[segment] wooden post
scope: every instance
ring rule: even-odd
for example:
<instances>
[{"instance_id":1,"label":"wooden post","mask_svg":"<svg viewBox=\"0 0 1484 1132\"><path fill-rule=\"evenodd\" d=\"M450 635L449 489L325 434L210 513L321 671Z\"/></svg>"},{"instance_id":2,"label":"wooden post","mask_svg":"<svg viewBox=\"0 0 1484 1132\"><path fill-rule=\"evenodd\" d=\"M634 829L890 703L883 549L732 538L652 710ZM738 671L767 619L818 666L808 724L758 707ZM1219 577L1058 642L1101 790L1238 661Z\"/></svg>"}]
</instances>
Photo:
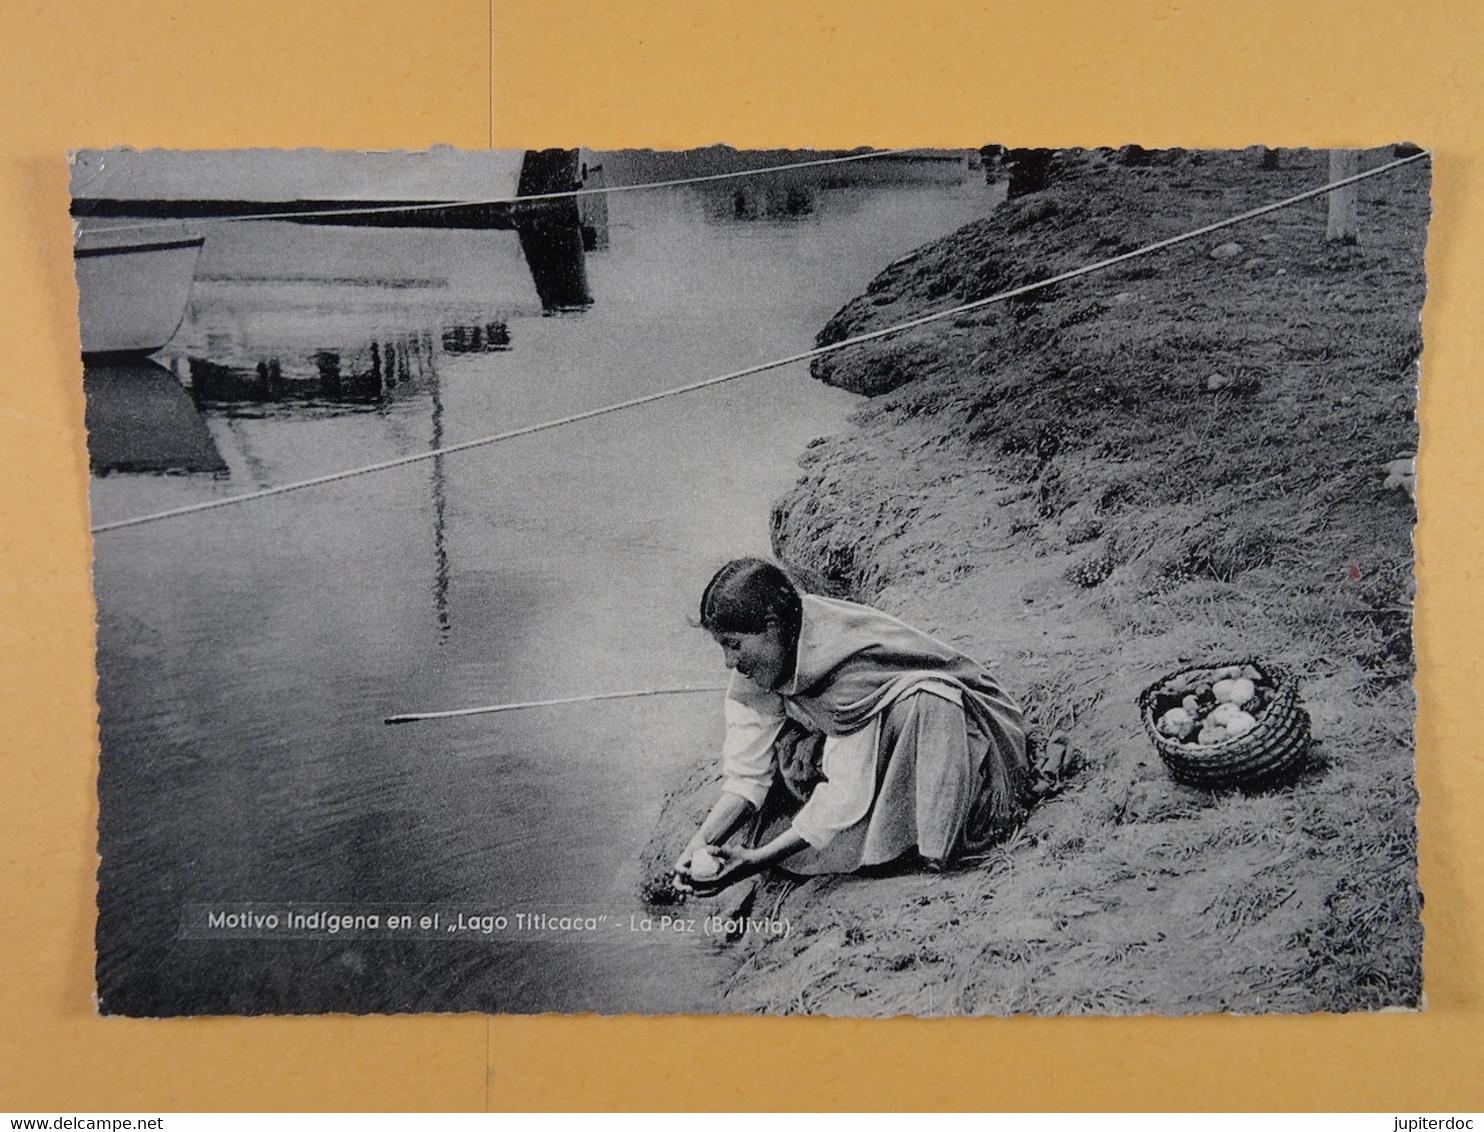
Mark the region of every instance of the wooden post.
<instances>
[{"instance_id":1,"label":"wooden post","mask_svg":"<svg viewBox=\"0 0 1484 1132\"><path fill-rule=\"evenodd\" d=\"M1330 192L1328 196L1329 205L1326 238L1327 242L1354 245L1358 240L1358 223L1357 219L1358 185L1354 183ZM1332 149L1329 156L1329 174L1331 182L1355 175L1358 171L1358 151L1353 149Z\"/></svg>"},{"instance_id":2,"label":"wooden post","mask_svg":"<svg viewBox=\"0 0 1484 1132\"><path fill-rule=\"evenodd\" d=\"M585 267L582 227L577 202L570 197L517 206L515 226L544 311L580 309L592 304ZM516 195L528 196L571 191L579 186L580 156L576 149L551 149L540 151L526 150Z\"/></svg>"},{"instance_id":3,"label":"wooden post","mask_svg":"<svg viewBox=\"0 0 1484 1132\"><path fill-rule=\"evenodd\" d=\"M1046 189L1050 176L1050 165L1054 150L1043 148L1017 148L1009 151L1010 163L1010 173L1007 191L1007 200Z\"/></svg>"}]
</instances>

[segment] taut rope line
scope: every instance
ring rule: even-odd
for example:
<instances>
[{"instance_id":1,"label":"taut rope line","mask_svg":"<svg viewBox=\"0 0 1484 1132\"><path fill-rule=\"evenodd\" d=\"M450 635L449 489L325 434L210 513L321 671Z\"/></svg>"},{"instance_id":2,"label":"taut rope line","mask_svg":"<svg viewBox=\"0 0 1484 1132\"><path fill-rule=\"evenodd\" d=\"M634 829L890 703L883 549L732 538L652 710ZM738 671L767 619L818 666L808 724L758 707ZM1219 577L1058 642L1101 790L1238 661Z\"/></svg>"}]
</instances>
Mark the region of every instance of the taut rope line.
<instances>
[{"instance_id":1,"label":"taut rope line","mask_svg":"<svg viewBox=\"0 0 1484 1132\"><path fill-rule=\"evenodd\" d=\"M301 211L279 211L227 216L155 220L106 227L88 228L89 234L142 230L158 227L178 227L183 224L228 223L273 220L295 220L319 217L337 217L399 213L580 198L585 196L675 187L762 175L769 173L829 166L927 151L916 148L877 151L683 178L674 180L558 191L522 196L431 202L421 202Z\"/></svg>"},{"instance_id":2,"label":"taut rope line","mask_svg":"<svg viewBox=\"0 0 1484 1132\"><path fill-rule=\"evenodd\" d=\"M726 685L712 686L692 686L600 693L533 701L518 702L486 706L421 713L409 713L385 717L384 723L390 725L429 720L497 713L534 708L575 704L595 701L612 700L669 695L690 694L727 691Z\"/></svg>"},{"instance_id":3,"label":"taut rope line","mask_svg":"<svg viewBox=\"0 0 1484 1132\"><path fill-rule=\"evenodd\" d=\"M1332 192L1338 188L1381 175L1432 155L1426 150L1414 155L1135 249L1127 252L977 300L846 339L692 383L481 438L300 481L93 526L90 531L97 534L288 493L461 452L595 418L776 369L973 311L1086 275L1231 227Z\"/></svg>"}]
</instances>

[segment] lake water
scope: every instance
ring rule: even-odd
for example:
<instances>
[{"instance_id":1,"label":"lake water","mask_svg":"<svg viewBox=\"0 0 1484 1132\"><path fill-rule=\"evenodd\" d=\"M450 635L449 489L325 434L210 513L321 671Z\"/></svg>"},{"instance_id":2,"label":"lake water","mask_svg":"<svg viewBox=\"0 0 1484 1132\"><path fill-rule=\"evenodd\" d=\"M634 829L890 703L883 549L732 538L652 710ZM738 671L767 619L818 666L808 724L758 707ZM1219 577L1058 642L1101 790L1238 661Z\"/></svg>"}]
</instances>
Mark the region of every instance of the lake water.
<instances>
[{"instance_id":1,"label":"lake water","mask_svg":"<svg viewBox=\"0 0 1484 1132\"><path fill-rule=\"evenodd\" d=\"M688 623L705 580L729 556L768 552L768 509L797 477L796 459L812 437L841 430L856 398L815 383L801 364L519 440L304 491L96 537L101 742L99 980L105 1009L141 1014L428 1010L658 1012L713 1009L727 963L707 938L636 932L638 865L665 793L720 741L719 693L613 701L387 727L386 715L611 691L722 683L719 651ZM675 386L808 348L824 321L892 259L993 209L999 195L972 172L960 183L803 186L776 208L720 190L674 189L611 196L609 246L586 256L593 306L576 314L542 315L514 233L329 228L273 223L209 224L187 324L161 360L214 392L201 408L229 475L108 475L93 480L95 524L429 450ZM437 932L196 931L211 913L285 916L291 911L439 916ZM607 917L598 932L481 931L476 915ZM313 380L375 365L398 381L381 399L326 396ZM462 909L473 929L445 931ZM509 346L484 350L493 326Z\"/></svg>"}]
</instances>

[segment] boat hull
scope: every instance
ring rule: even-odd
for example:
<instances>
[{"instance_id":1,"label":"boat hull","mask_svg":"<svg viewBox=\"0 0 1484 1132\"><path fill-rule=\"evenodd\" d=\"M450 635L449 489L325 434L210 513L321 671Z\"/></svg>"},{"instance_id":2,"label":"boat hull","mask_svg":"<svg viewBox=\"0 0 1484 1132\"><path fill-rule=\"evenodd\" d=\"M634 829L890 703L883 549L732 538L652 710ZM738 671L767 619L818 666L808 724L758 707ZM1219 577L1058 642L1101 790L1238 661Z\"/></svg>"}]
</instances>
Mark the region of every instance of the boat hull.
<instances>
[{"instance_id":1,"label":"boat hull","mask_svg":"<svg viewBox=\"0 0 1484 1132\"><path fill-rule=\"evenodd\" d=\"M166 238L142 239L132 242L81 242L74 249L74 264L79 296L79 321L83 356L144 356L164 347L182 324L204 236Z\"/></svg>"}]
</instances>

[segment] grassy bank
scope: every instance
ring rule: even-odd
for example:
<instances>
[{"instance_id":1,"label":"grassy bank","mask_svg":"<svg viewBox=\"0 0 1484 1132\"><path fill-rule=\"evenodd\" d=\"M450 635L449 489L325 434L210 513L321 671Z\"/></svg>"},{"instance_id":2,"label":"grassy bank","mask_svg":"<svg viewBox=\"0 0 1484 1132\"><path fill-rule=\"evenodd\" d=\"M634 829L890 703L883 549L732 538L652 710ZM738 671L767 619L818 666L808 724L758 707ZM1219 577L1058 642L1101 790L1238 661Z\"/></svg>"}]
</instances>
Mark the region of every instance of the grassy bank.
<instances>
[{"instance_id":1,"label":"grassy bank","mask_svg":"<svg viewBox=\"0 0 1484 1132\"><path fill-rule=\"evenodd\" d=\"M850 433L817 441L803 457L804 475L773 516L776 551L987 661L1042 725L1069 730L1082 765L1007 844L950 874L767 882L749 899L792 918L791 938L735 943L738 969L722 1004L728 1009L851 1014L1338 1011L1419 1005L1421 957L1412 754L1412 497L1386 465L1413 454L1429 171L1422 162L1361 184L1358 245L1326 244L1323 199L1073 282L815 361L815 377L871 396ZM1323 184L1328 160L1318 151L1145 153L1060 154L1049 187L892 265L821 331L824 344L1041 279ZM1206 792L1174 784L1141 729L1134 700L1143 686L1182 664L1255 656L1283 662L1297 672L1318 740L1308 770L1292 784L1258 794ZM705 790L704 775L674 802L669 820L680 825ZM1391 159L1390 149L1364 155L1362 169Z\"/></svg>"}]
</instances>

